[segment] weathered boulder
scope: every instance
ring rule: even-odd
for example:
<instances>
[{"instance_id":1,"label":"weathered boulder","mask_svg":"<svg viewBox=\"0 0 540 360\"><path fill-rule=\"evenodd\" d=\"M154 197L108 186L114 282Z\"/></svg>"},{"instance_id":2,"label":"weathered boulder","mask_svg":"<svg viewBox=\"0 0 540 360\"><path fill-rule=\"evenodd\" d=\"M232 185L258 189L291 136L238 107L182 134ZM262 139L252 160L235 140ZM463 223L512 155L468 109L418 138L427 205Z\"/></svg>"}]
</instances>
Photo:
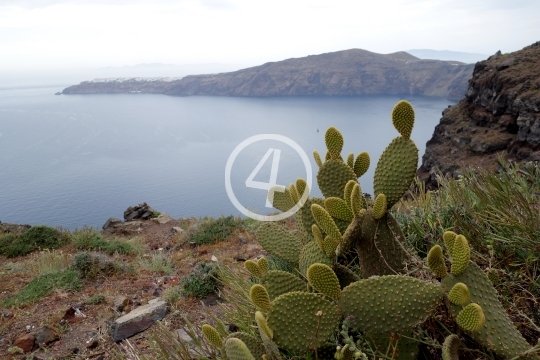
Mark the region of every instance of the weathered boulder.
<instances>
[{"instance_id":1,"label":"weathered boulder","mask_svg":"<svg viewBox=\"0 0 540 360\"><path fill-rule=\"evenodd\" d=\"M162 319L167 313L167 304L165 301L158 299L153 299L147 304L136 308L127 314L117 319L112 326L112 337L115 342L128 338L138 333L147 329L157 321Z\"/></svg>"},{"instance_id":2,"label":"weathered boulder","mask_svg":"<svg viewBox=\"0 0 540 360\"><path fill-rule=\"evenodd\" d=\"M103 230L119 228L117 227L122 226L123 222L123 221L117 218L112 217L108 219L102 227Z\"/></svg>"},{"instance_id":3,"label":"weathered boulder","mask_svg":"<svg viewBox=\"0 0 540 360\"><path fill-rule=\"evenodd\" d=\"M152 219L154 221L160 224L164 224L174 220L174 219L167 214L165 213L160 213L157 217Z\"/></svg>"},{"instance_id":4,"label":"weathered boulder","mask_svg":"<svg viewBox=\"0 0 540 360\"><path fill-rule=\"evenodd\" d=\"M141 220L148 220L154 217L155 210L145 203L143 203L132 207L128 207L124 212L124 221Z\"/></svg>"}]
</instances>

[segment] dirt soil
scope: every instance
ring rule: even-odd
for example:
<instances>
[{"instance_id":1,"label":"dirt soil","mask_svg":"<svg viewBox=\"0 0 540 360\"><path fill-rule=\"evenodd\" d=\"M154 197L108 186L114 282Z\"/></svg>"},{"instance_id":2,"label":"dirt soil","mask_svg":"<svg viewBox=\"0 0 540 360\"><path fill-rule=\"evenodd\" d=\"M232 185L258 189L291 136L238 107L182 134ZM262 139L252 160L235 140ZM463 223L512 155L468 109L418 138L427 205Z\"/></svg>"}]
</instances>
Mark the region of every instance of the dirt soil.
<instances>
[{"instance_id":1,"label":"dirt soil","mask_svg":"<svg viewBox=\"0 0 540 360\"><path fill-rule=\"evenodd\" d=\"M34 359L114 359L113 349L120 349L112 340L110 326L114 320L127 313L132 309L162 295L167 288L174 286L200 262L211 262L214 255L218 262L233 268L243 268L243 261L266 254L253 235L240 227L225 241L210 245L193 246L186 235L182 236L172 231L172 227L180 227L186 229L197 220L193 219L172 220L164 225L150 220L144 221L135 231L119 231L115 234L108 232L103 235L128 238L135 236L142 238L148 253L152 251L169 251L176 267L174 273L166 276L143 269L133 273L122 273L108 277L97 277L93 279L83 279L83 288L75 292L57 290L49 296L31 305L10 309L1 309L0 336L0 359L26 359L29 354L34 355ZM181 297L176 303L169 306L169 310L162 322L171 332L183 326L185 315L193 324L201 324L209 320L210 314L218 312L216 294L204 299ZM0 256L0 301L14 295L24 288L35 276L23 271L32 257L25 256L9 259ZM32 353L10 355L7 351L16 339L25 334L32 333L44 325L50 325L60 338L44 347L34 346ZM130 343L143 352L148 352L147 336L151 328L128 339ZM121 313L113 308L114 299L119 296L128 297L129 303ZM125 264L137 264L137 256L114 255L115 260ZM86 304L86 300L96 295L104 295L106 300L99 304ZM72 244L60 249L65 253L74 255L78 252ZM74 316L73 308L78 308L84 316Z\"/></svg>"}]
</instances>

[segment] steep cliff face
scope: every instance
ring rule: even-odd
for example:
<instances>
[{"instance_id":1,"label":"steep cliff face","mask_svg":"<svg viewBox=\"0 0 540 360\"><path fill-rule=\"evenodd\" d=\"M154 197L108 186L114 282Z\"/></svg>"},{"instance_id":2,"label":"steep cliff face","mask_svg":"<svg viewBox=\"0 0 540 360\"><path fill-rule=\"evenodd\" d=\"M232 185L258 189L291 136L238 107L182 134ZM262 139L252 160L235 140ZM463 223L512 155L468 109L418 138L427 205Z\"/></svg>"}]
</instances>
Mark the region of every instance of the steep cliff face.
<instances>
[{"instance_id":1,"label":"steep cliff face","mask_svg":"<svg viewBox=\"0 0 540 360\"><path fill-rule=\"evenodd\" d=\"M486 60L476 64L465 97L459 103L444 110L440 122L436 127L432 138L427 142L426 151L422 159L422 165L418 171L418 176L432 186L436 185L435 177L437 170L455 177L460 174L460 169L465 166L482 167L493 171L497 166L497 158L500 154L508 159L522 161L540 161L540 41L519 51L503 55L499 52Z\"/></svg>"},{"instance_id":2,"label":"steep cliff face","mask_svg":"<svg viewBox=\"0 0 540 360\"><path fill-rule=\"evenodd\" d=\"M187 76L164 93L172 95L210 95L233 96L306 96L315 95L324 96L347 95L400 94L435 96L441 96L457 100L465 93L467 81L471 75L473 65L468 65L453 61L421 60L404 52L383 55L359 49L342 51L286 60L223 74Z\"/></svg>"},{"instance_id":3,"label":"steep cliff face","mask_svg":"<svg viewBox=\"0 0 540 360\"><path fill-rule=\"evenodd\" d=\"M348 96L390 94L440 96L455 100L462 98L467 88L467 82L472 73L473 65L454 61L422 60L404 52L383 55L359 49L342 51L285 60L266 64L233 72L208 75L193 75L167 81L160 79L106 79L86 82L66 88L62 94L116 93L139 92L186 96L191 95L248 96Z\"/></svg>"}]
</instances>

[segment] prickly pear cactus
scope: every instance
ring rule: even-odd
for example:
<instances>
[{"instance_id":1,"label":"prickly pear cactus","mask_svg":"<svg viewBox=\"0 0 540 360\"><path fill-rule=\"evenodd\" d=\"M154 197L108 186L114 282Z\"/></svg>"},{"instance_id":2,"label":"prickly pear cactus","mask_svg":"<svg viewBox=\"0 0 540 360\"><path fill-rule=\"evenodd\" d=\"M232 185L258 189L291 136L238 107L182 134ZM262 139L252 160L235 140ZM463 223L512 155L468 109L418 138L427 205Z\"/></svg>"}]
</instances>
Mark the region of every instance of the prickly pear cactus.
<instances>
[{"instance_id":1,"label":"prickly pear cactus","mask_svg":"<svg viewBox=\"0 0 540 360\"><path fill-rule=\"evenodd\" d=\"M470 250L468 242L464 236L448 232L443 237L446 245L452 257L452 267L454 271L442 279L442 287L448 296L447 306L459 325L466 330L472 338L485 347L490 349L503 358L513 358L524 352L528 351L531 347L515 327L500 303L495 289L485 272L470 260ZM469 297L469 302L466 306L464 299L455 299L466 297L468 291ZM538 356L531 354L531 358L538 360ZM464 291L463 284L468 289ZM456 293L463 294L456 297Z\"/></svg>"},{"instance_id":2,"label":"prickly pear cactus","mask_svg":"<svg viewBox=\"0 0 540 360\"><path fill-rule=\"evenodd\" d=\"M260 279L260 283L267 289L270 299L272 300L281 295L288 292L297 291L307 291L307 284L303 280L296 276L290 273L284 271L278 270L271 270Z\"/></svg>"}]
</instances>

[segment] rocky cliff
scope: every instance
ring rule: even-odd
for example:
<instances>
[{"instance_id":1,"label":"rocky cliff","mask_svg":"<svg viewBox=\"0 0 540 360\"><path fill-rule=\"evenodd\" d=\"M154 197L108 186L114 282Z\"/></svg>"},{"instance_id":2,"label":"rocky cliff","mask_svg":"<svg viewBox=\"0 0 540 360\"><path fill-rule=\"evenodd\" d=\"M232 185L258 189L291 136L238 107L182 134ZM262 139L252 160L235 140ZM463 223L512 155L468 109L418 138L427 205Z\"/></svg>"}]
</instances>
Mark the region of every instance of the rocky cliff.
<instances>
[{"instance_id":1,"label":"rocky cliff","mask_svg":"<svg viewBox=\"0 0 540 360\"><path fill-rule=\"evenodd\" d=\"M219 74L186 76L180 80L165 82L146 83L125 81L121 84L110 83L86 82L64 89L63 94L114 92L150 92L184 96L191 95L244 96L333 96L389 94L437 96L458 100L465 94L467 82L471 75L473 66L454 61L422 60L404 52L383 55L359 49L353 49L274 62L233 72Z\"/></svg>"},{"instance_id":2,"label":"rocky cliff","mask_svg":"<svg viewBox=\"0 0 540 360\"><path fill-rule=\"evenodd\" d=\"M455 177L460 174L460 169L465 166L482 167L493 171L497 166L497 157L501 155L510 160L540 161L540 41L516 52L507 54L497 53L486 60L476 64L465 96L459 103L444 110L440 122L436 127L432 138L427 142L426 149L418 175L432 187L436 185L435 177L438 169L443 173Z\"/></svg>"}]
</instances>

